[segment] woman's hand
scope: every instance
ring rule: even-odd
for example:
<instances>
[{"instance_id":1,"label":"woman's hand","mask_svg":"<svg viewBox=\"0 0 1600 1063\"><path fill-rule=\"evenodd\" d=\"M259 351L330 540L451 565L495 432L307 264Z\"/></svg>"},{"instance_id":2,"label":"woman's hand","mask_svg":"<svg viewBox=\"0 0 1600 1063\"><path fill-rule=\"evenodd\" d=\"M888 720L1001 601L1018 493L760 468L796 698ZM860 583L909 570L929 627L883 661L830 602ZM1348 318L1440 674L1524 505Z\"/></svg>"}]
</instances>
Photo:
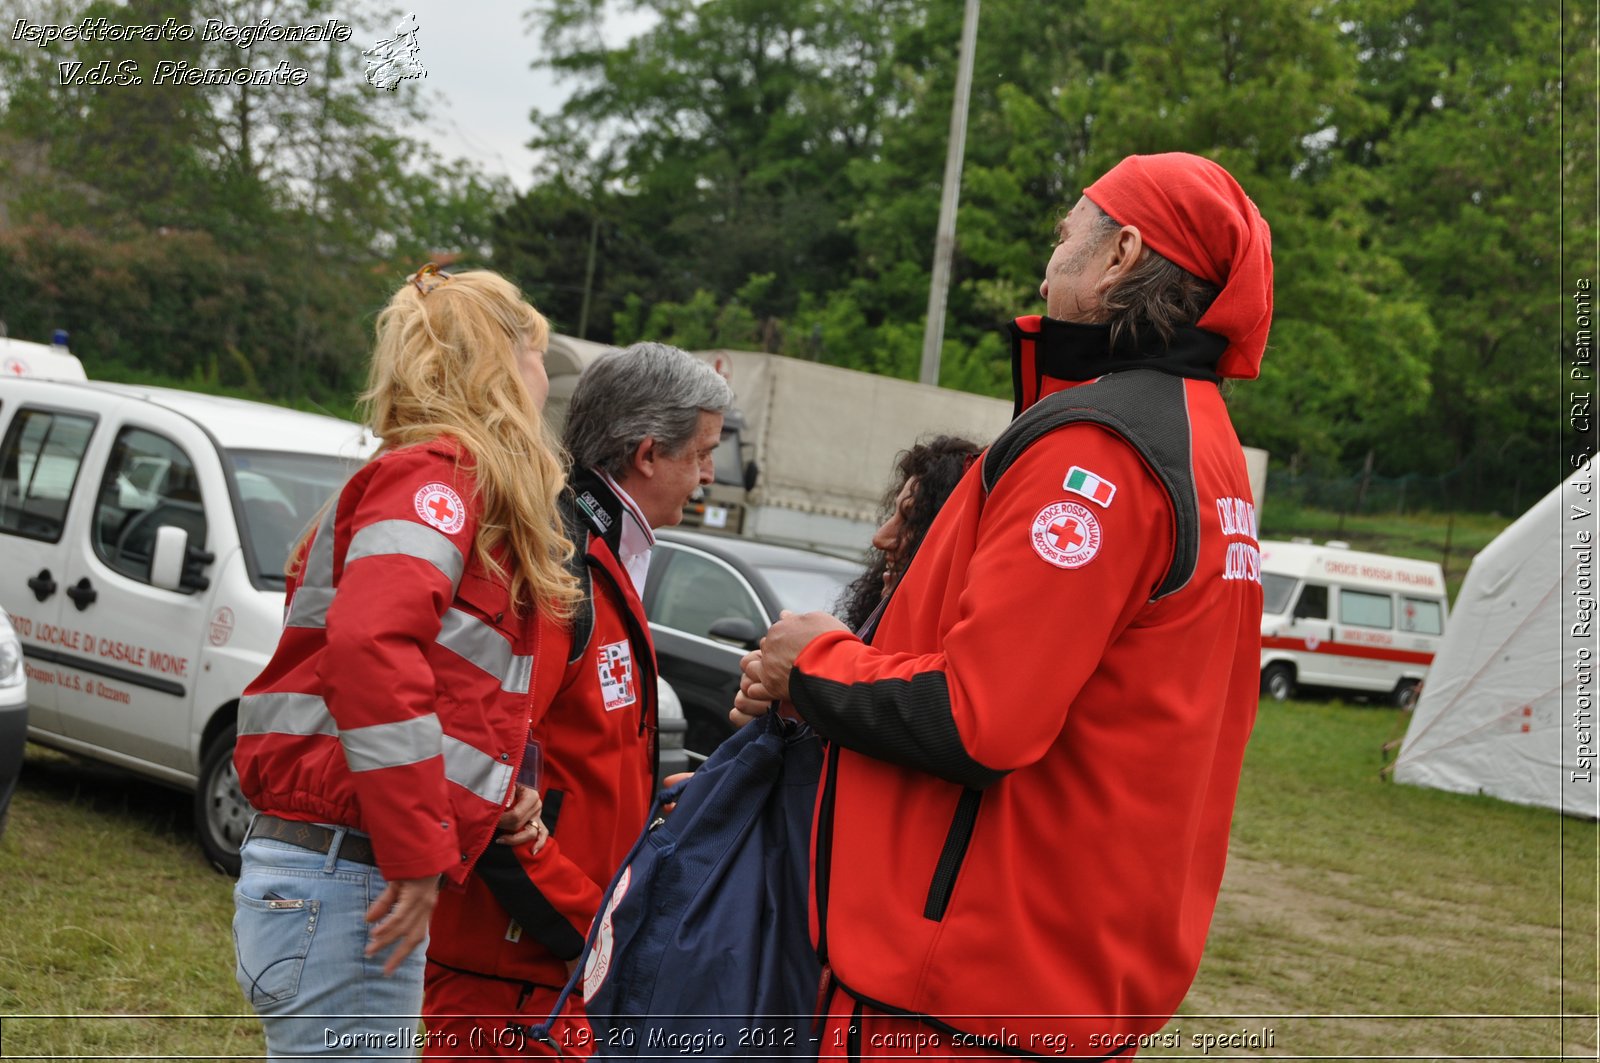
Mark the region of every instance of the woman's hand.
<instances>
[{"instance_id":1,"label":"woman's hand","mask_svg":"<svg viewBox=\"0 0 1600 1063\"><path fill-rule=\"evenodd\" d=\"M548 837L548 833L542 821L542 798L535 789L516 783L515 795L512 805L502 813L497 824L497 835L494 841L498 844L515 846L530 842L534 843L533 852L538 852Z\"/></svg>"}]
</instances>

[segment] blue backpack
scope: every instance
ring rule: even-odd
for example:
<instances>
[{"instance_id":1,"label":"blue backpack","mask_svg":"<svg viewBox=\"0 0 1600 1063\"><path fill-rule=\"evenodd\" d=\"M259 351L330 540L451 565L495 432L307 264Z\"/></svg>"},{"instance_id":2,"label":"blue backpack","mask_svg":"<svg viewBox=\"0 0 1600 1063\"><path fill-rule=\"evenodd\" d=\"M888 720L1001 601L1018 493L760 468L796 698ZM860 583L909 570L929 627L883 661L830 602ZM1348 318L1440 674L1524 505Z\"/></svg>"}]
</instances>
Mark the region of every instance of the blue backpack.
<instances>
[{"instance_id":1,"label":"blue backpack","mask_svg":"<svg viewBox=\"0 0 1600 1063\"><path fill-rule=\"evenodd\" d=\"M685 1055L815 1056L811 1025L821 971L807 929L809 849L815 795L822 763L821 741L808 729L773 713L749 724L722 743L692 777L658 795L648 825L610 884L577 969L552 1010L558 1016L569 994L581 984L597 1053L609 1058L680 1059ZM528 1031L535 1039L548 1032L548 1023ZM675 801L676 808L663 818L660 809Z\"/></svg>"}]
</instances>

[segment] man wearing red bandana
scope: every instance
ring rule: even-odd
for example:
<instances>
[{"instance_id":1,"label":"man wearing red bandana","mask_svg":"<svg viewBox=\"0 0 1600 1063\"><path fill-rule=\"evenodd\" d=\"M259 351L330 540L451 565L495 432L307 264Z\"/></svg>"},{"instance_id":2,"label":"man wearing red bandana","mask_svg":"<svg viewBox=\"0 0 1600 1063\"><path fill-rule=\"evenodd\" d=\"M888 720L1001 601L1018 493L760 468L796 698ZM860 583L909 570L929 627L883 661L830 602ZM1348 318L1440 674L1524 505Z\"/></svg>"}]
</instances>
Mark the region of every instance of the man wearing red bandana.
<instances>
[{"instance_id":1,"label":"man wearing red bandana","mask_svg":"<svg viewBox=\"0 0 1600 1063\"><path fill-rule=\"evenodd\" d=\"M1125 1056L1150 1043L1182 1001L1197 969L1220 885L1241 762L1257 708L1261 595L1255 513L1243 456L1218 388L1223 378L1257 376L1272 313L1270 231L1255 206L1221 165L1189 154L1130 156L1089 187L1063 221L1040 289L1048 312L1011 325L1017 416L949 499L873 631L860 639L824 613L785 617L747 659L739 712L785 698L830 744L814 836L812 935L825 965L823 1056L1019 1054L1060 1059Z\"/></svg>"}]
</instances>

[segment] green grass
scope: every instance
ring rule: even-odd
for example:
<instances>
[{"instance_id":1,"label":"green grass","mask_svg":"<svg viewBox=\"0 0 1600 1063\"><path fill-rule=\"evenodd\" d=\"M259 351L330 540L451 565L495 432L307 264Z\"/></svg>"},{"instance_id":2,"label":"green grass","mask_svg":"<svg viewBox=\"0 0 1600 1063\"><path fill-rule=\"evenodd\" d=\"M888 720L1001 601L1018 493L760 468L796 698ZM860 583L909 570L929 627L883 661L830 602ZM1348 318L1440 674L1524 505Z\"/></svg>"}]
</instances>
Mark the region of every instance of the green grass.
<instances>
[{"instance_id":1,"label":"green grass","mask_svg":"<svg viewBox=\"0 0 1600 1063\"><path fill-rule=\"evenodd\" d=\"M1336 702L1264 703L1245 764L1229 866L1204 962L1180 1014L1170 1025L1181 1046L1151 1048L1145 1055L1201 1057L1193 1036L1271 1031L1272 1049L1215 1047L1208 1056L1438 1059L1483 1056L1595 1057L1597 825L1488 799L1397 785L1383 780L1384 745L1403 736L1405 713ZM230 881L208 868L190 834L188 798L104 768L31 747L0 855L8 902L0 912L0 1025L0 1056L241 1058L262 1053L259 1033L232 978Z\"/></svg>"},{"instance_id":2,"label":"green grass","mask_svg":"<svg viewBox=\"0 0 1600 1063\"><path fill-rule=\"evenodd\" d=\"M1275 1031L1275 1054L1445 1058L1478 1055L1555 1056L1567 1052L1595 1058L1597 825L1480 796L1458 795L1391 783L1383 779L1384 745L1402 738L1408 715L1392 710L1327 703L1263 703L1247 757L1224 887L1202 968L1174 1028L1219 1033L1266 1027ZM1152 1049L1151 1056L1195 1051L1190 1041L1182 1049ZM1590 1017L1561 1024L1562 1010Z\"/></svg>"},{"instance_id":3,"label":"green grass","mask_svg":"<svg viewBox=\"0 0 1600 1063\"><path fill-rule=\"evenodd\" d=\"M209 868L192 834L189 796L138 780L117 771L30 745L0 851L0 878L7 896L0 916L0 1058L39 1056L123 1058L156 1055L194 1055L209 1058L259 1057L264 1051L258 1026L233 979L231 880Z\"/></svg>"}]
</instances>

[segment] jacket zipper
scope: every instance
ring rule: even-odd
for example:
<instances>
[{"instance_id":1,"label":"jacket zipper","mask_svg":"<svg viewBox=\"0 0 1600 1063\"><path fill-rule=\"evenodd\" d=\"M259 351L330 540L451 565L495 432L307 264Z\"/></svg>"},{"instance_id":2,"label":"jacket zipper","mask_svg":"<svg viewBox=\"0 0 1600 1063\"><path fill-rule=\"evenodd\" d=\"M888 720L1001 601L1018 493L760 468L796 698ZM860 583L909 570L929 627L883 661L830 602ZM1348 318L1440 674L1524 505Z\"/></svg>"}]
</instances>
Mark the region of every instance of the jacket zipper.
<instances>
[{"instance_id":1,"label":"jacket zipper","mask_svg":"<svg viewBox=\"0 0 1600 1063\"><path fill-rule=\"evenodd\" d=\"M941 921L945 915L974 831L983 790L966 788L958 800L953 818L931 882L923 914L928 920Z\"/></svg>"},{"instance_id":2,"label":"jacket zipper","mask_svg":"<svg viewBox=\"0 0 1600 1063\"><path fill-rule=\"evenodd\" d=\"M825 967L828 963L827 940L828 925L827 920L828 893L831 875L831 834L833 828L835 793L839 756L839 746L829 742L826 747L826 762L821 800L819 804L814 853L815 881L814 891L818 925L818 937L816 949L819 960Z\"/></svg>"}]
</instances>

